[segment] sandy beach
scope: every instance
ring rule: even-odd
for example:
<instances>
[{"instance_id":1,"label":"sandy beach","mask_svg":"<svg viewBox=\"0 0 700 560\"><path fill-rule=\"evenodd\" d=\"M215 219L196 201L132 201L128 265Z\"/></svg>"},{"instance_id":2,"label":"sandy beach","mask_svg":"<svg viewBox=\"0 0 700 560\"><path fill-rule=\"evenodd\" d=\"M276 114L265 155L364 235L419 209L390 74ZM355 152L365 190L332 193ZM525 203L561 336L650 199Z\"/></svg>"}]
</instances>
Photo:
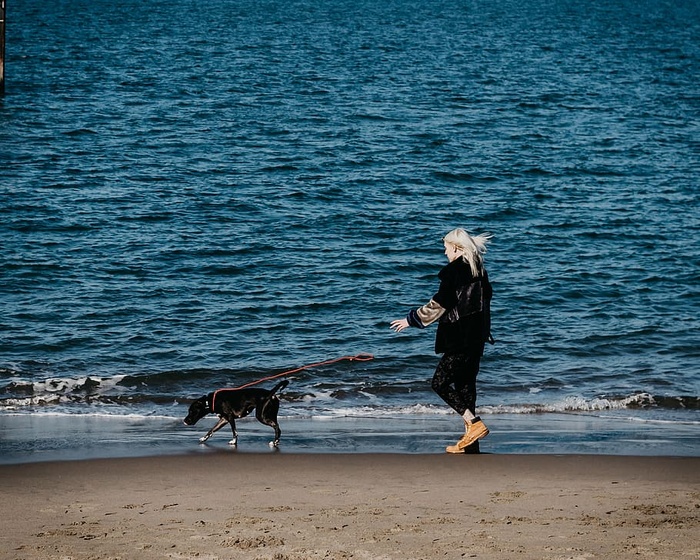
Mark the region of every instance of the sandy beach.
<instances>
[{"instance_id":1,"label":"sandy beach","mask_svg":"<svg viewBox=\"0 0 700 560\"><path fill-rule=\"evenodd\" d=\"M0 466L0 488L4 504L0 556L10 559L93 559L176 558L275 560L329 559L482 558L497 559L700 558L700 458L557 455L481 455L477 456L362 454L213 453L196 455L53 462Z\"/></svg>"}]
</instances>

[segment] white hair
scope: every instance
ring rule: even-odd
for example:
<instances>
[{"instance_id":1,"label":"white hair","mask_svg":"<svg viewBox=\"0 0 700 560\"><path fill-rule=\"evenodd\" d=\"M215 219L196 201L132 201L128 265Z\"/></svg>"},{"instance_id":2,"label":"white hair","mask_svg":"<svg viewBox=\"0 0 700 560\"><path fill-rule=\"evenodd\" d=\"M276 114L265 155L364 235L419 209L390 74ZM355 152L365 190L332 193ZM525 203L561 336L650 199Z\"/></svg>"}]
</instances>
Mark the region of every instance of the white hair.
<instances>
[{"instance_id":1,"label":"white hair","mask_svg":"<svg viewBox=\"0 0 700 560\"><path fill-rule=\"evenodd\" d=\"M443 237L443 241L456 247L463 259L470 267L473 277L481 276L483 272L483 256L487 250L487 244L493 236L487 232L473 237L462 228L456 228Z\"/></svg>"}]
</instances>

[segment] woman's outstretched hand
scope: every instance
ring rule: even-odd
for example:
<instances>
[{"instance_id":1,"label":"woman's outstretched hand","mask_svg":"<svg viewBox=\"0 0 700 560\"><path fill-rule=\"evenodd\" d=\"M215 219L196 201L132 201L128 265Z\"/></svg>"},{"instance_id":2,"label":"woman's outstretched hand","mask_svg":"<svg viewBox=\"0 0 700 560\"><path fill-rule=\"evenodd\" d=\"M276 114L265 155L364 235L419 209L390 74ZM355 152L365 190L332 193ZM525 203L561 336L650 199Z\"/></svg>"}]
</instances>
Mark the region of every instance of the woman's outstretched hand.
<instances>
[{"instance_id":1,"label":"woman's outstretched hand","mask_svg":"<svg viewBox=\"0 0 700 560\"><path fill-rule=\"evenodd\" d=\"M392 321L390 325L391 329L398 333L409 327L409 323L408 323L407 319L403 318L405 319L400 319Z\"/></svg>"}]
</instances>

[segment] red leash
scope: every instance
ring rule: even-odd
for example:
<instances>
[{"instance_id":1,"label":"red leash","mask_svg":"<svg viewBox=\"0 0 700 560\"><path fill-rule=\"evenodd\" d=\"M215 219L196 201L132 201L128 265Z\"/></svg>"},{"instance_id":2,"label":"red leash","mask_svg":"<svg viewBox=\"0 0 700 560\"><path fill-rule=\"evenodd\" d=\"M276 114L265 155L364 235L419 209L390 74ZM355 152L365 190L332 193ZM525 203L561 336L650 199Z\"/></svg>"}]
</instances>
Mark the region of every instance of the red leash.
<instances>
[{"instance_id":1,"label":"red leash","mask_svg":"<svg viewBox=\"0 0 700 560\"><path fill-rule=\"evenodd\" d=\"M353 356L345 356L325 361L310 364L260 379L234 388L220 389L214 392L211 405L212 411L214 406L214 401L218 392L225 390L238 390L258 384L263 382L292 374L308 369L347 360L350 361L371 361L374 357L370 354L363 353Z\"/></svg>"}]
</instances>

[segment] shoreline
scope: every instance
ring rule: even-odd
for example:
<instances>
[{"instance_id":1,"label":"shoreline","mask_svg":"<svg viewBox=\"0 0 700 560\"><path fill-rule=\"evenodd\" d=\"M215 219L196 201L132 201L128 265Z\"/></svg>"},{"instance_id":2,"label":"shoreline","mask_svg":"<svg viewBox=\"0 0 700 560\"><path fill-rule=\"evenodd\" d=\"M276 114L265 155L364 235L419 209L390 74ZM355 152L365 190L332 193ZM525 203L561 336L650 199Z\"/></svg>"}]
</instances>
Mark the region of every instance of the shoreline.
<instances>
[{"instance_id":1,"label":"shoreline","mask_svg":"<svg viewBox=\"0 0 700 560\"><path fill-rule=\"evenodd\" d=\"M65 461L0 466L0 487L9 515L0 541L9 558L25 559L191 558L260 560L454 558L525 559L679 557L699 557L700 548L700 458L636 457L584 455L482 455L324 454L214 453L205 455Z\"/></svg>"},{"instance_id":2,"label":"shoreline","mask_svg":"<svg viewBox=\"0 0 700 560\"><path fill-rule=\"evenodd\" d=\"M442 455L446 445L453 443L462 433L461 421L454 415L384 417L280 418L283 436L278 450L267 447L273 431L249 417L238 422L239 445L235 448L228 445L230 430L226 426L203 445L197 441L216 421L212 415L192 427L186 427L177 418L76 415L0 415L0 464L25 464L58 460L84 460L104 458L257 453L302 454L385 453ZM492 432L481 442L482 453L507 455L540 454L688 457L700 457L700 442L697 437L698 423L661 424L610 414L548 414L537 415L503 414L483 417Z\"/></svg>"}]
</instances>

